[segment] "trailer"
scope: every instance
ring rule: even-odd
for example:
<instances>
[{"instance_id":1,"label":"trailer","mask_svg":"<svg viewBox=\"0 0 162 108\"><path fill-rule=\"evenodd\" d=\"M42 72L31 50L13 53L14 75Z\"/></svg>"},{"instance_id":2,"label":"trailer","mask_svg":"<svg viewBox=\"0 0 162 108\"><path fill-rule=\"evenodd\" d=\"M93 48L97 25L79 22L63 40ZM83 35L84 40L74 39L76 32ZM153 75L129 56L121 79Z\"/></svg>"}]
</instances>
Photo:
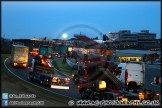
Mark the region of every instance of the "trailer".
<instances>
[{"instance_id":1,"label":"trailer","mask_svg":"<svg viewBox=\"0 0 162 108\"><path fill-rule=\"evenodd\" d=\"M28 59L29 47L19 44L12 44L11 51L11 53L10 64L15 67L16 66L18 66L26 68L26 67L28 63Z\"/></svg>"}]
</instances>

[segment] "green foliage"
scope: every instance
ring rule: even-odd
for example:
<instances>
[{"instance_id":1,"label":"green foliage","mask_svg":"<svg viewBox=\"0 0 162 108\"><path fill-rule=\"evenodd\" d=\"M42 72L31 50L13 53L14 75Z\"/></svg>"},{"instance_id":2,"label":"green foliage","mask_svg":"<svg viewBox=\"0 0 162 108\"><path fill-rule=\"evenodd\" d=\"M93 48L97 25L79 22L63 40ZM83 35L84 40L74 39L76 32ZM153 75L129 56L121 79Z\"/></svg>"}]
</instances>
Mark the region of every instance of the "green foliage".
<instances>
[{"instance_id":1,"label":"green foliage","mask_svg":"<svg viewBox=\"0 0 162 108\"><path fill-rule=\"evenodd\" d=\"M59 59L58 59L54 61L53 60L53 65L56 69L65 73L69 75L71 75L73 71L73 69L66 63L66 59L65 58L61 59L63 58Z\"/></svg>"}]
</instances>

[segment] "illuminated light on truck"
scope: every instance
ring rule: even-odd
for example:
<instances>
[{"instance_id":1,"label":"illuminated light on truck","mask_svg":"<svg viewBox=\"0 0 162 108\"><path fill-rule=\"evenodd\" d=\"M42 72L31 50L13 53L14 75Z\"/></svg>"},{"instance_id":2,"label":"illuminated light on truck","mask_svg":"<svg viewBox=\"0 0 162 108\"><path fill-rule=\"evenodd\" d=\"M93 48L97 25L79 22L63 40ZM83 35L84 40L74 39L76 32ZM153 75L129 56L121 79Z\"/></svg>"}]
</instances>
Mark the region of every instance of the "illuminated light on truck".
<instances>
[{"instance_id":1,"label":"illuminated light on truck","mask_svg":"<svg viewBox=\"0 0 162 108\"><path fill-rule=\"evenodd\" d=\"M83 87L82 86L78 86L79 89Z\"/></svg>"},{"instance_id":2,"label":"illuminated light on truck","mask_svg":"<svg viewBox=\"0 0 162 108\"><path fill-rule=\"evenodd\" d=\"M70 78L65 78L65 80L64 78L65 82L69 82L70 80Z\"/></svg>"},{"instance_id":3,"label":"illuminated light on truck","mask_svg":"<svg viewBox=\"0 0 162 108\"><path fill-rule=\"evenodd\" d=\"M58 79L58 77L53 77L53 79Z\"/></svg>"},{"instance_id":4,"label":"illuminated light on truck","mask_svg":"<svg viewBox=\"0 0 162 108\"><path fill-rule=\"evenodd\" d=\"M101 90L106 88L106 82L104 81L99 81L99 89Z\"/></svg>"},{"instance_id":5,"label":"illuminated light on truck","mask_svg":"<svg viewBox=\"0 0 162 108\"><path fill-rule=\"evenodd\" d=\"M18 65L16 64L18 63L14 63L14 66Z\"/></svg>"},{"instance_id":6,"label":"illuminated light on truck","mask_svg":"<svg viewBox=\"0 0 162 108\"><path fill-rule=\"evenodd\" d=\"M74 77L74 74L72 74L72 77Z\"/></svg>"},{"instance_id":7,"label":"illuminated light on truck","mask_svg":"<svg viewBox=\"0 0 162 108\"><path fill-rule=\"evenodd\" d=\"M20 61L24 61L24 57L20 57L20 59L19 57Z\"/></svg>"},{"instance_id":8,"label":"illuminated light on truck","mask_svg":"<svg viewBox=\"0 0 162 108\"><path fill-rule=\"evenodd\" d=\"M50 55L49 53L48 58L51 58L51 54Z\"/></svg>"},{"instance_id":9,"label":"illuminated light on truck","mask_svg":"<svg viewBox=\"0 0 162 108\"><path fill-rule=\"evenodd\" d=\"M70 86L63 86L55 85L51 85L51 88L60 89L67 89L68 91L69 87Z\"/></svg>"},{"instance_id":10,"label":"illuminated light on truck","mask_svg":"<svg viewBox=\"0 0 162 108\"><path fill-rule=\"evenodd\" d=\"M139 94L138 92L138 95L140 99L144 99L144 94L140 92Z\"/></svg>"},{"instance_id":11,"label":"illuminated light on truck","mask_svg":"<svg viewBox=\"0 0 162 108\"><path fill-rule=\"evenodd\" d=\"M119 98L123 98L123 95L119 95Z\"/></svg>"},{"instance_id":12,"label":"illuminated light on truck","mask_svg":"<svg viewBox=\"0 0 162 108\"><path fill-rule=\"evenodd\" d=\"M23 64L24 67L28 66L26 65L28 64Z\"/></svg>"}]
</instances>

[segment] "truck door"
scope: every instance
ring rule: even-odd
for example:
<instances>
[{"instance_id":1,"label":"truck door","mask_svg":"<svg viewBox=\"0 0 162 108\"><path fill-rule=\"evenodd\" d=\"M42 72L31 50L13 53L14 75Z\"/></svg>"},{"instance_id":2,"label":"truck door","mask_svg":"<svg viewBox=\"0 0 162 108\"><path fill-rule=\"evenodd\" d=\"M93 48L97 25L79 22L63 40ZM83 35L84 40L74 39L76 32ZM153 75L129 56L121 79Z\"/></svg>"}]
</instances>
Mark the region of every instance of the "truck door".
<instances>
[{"instance_id":1,"label":"truck door","mask_svg":"<svg viewBox=\"0 0 162 108\"><path fill-rule=\"evenodd\" d=\"M88 82L87 81L87 76L85 76L85 72L84 69L80 69L79 72L80 79L80 83Z\"/></svg>"},{"instance_id":2,"label":"truck door","mask_svg":"<svg viewBox=\"0 0 162 108\"><path fill-rule=\"evenodd\" d=\"M144 68L143 64L138 63L134 62L136 63L127 63L126 68L126 69L128 73L128 77L127 81L130 82L130 81L134 81L138 84L136 85L140 85L143 86L144 84L144 77L145 71L144 73Z\"/></svg>"},{"instance_id":3,"label":"truck door","mask_svg":"<svg viewBox=\"0 0 162 108\"><path fill-rule=\"evenodd\" d=\"M38 72L35 72L35 79L39 81L40 81L40 76L42 75Z\"/></svg>"},{"instance_id":4,"label":"truck door","mask_svg":"<svg viewBox=\"0 0 162 108\"><path fill-rule=\"evenodd\" d=\"M125 76L125 68L123 67L119 67L117 68L121 70L121 74L118 74L116 77L121 81L122 80L123 82L125 78L124 74Z\"/></svg>"},{"instance_id":5,"label":"truck door","mask_svg":"<svg viewBox=\"0 0 162 108\"><path fill-rule=\"evenodd\" d=\"M35 67L35 59L32 59L32 62L31 71L32 73Z\"/></svg>"}]
</instances>

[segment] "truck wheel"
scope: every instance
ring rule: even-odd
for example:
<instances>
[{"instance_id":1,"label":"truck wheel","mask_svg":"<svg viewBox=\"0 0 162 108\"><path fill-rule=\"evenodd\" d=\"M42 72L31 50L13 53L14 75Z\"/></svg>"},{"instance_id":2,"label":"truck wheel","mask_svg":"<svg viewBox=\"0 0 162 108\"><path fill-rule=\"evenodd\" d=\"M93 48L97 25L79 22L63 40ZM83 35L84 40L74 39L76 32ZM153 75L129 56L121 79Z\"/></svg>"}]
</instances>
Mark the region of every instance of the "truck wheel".
<instances>
[{"instance_id":1,"label":"truck wheel","mask_svg":"<svg viewBox=\"0 0 162 108\"><path fill-rule=\"evenodd\" d=\"M75 83L78 83L79 82L79 78L75 76L73 80L74 80Z\"/></svg>"},{"instance_id":2,"label":"truck wheel","mask_svg":"<svg viewBox=\"0 0 162 108\"><path fill-rule=\"evenodd\" d=\"M46 79L43 79L43 83L45 86L46 82Z\"/></svg>"},{"instance_id":3,"label":"truck wheel","mask_svg":"<svg viewBox=\"0 0 162 108\"><path fill-rule=\"evenodd\" d=\"M84 99L85 97L85 91L82 91L81 94L81 98Z\"/></svg>"},{"instance_id":4,"label":"truck wheel","mask_svg":"<svg viewBox=\"0 0 162 108\"><path fill-rule=\"evenodd\" d=\"M94 99L94 92L91 92L89 97L91 101L92 100Z\"/></svg>"},{"instance_id":5,"label":"truck wheel","mask_svg":"<svg viewBox=\"0 0 162 108\"><path fill-rule=\"evenodd\" d=\"M105 96L103 96L102 100L107 100L107 97Z\"/></svg>"},{"instance_id":6,"label":"truck wheel","mask_svg":"<svg viewBox=\"0 0 162 108\"><path fill-rule=\"evenodd\" d=\"M40 84L43 85L43 79L41 77Z\"/></svg>"},{"instance_id":7,"label":"truck wheel","mask_svg":"<svg viewBox=\"0 0 162 108\"><path fill-rule=\"evenodd\" d=\"M33 79L33 75L31 73L29 76L29 80L32 81Z\"/></svg>"},{"instance_id":8,"label":"truck wheel","mask_svg":"<svg viewBox=\"0 0 162 108\"><path fill-rule=\"evenodd\" d=\"M33 80L35 83L36 79L35 81L35 76L33 74Z\"/></svg>"},{"instance_id":9,"label":"truck wheel","mask_svg":"<svg viewBox=\"0 0 162 108\"><path fill-rule=\"evenodd\" d=\"M110 98L109 96L109 100L113 100L115 99L111 96Z\"/></svg>"}]
</instances>

